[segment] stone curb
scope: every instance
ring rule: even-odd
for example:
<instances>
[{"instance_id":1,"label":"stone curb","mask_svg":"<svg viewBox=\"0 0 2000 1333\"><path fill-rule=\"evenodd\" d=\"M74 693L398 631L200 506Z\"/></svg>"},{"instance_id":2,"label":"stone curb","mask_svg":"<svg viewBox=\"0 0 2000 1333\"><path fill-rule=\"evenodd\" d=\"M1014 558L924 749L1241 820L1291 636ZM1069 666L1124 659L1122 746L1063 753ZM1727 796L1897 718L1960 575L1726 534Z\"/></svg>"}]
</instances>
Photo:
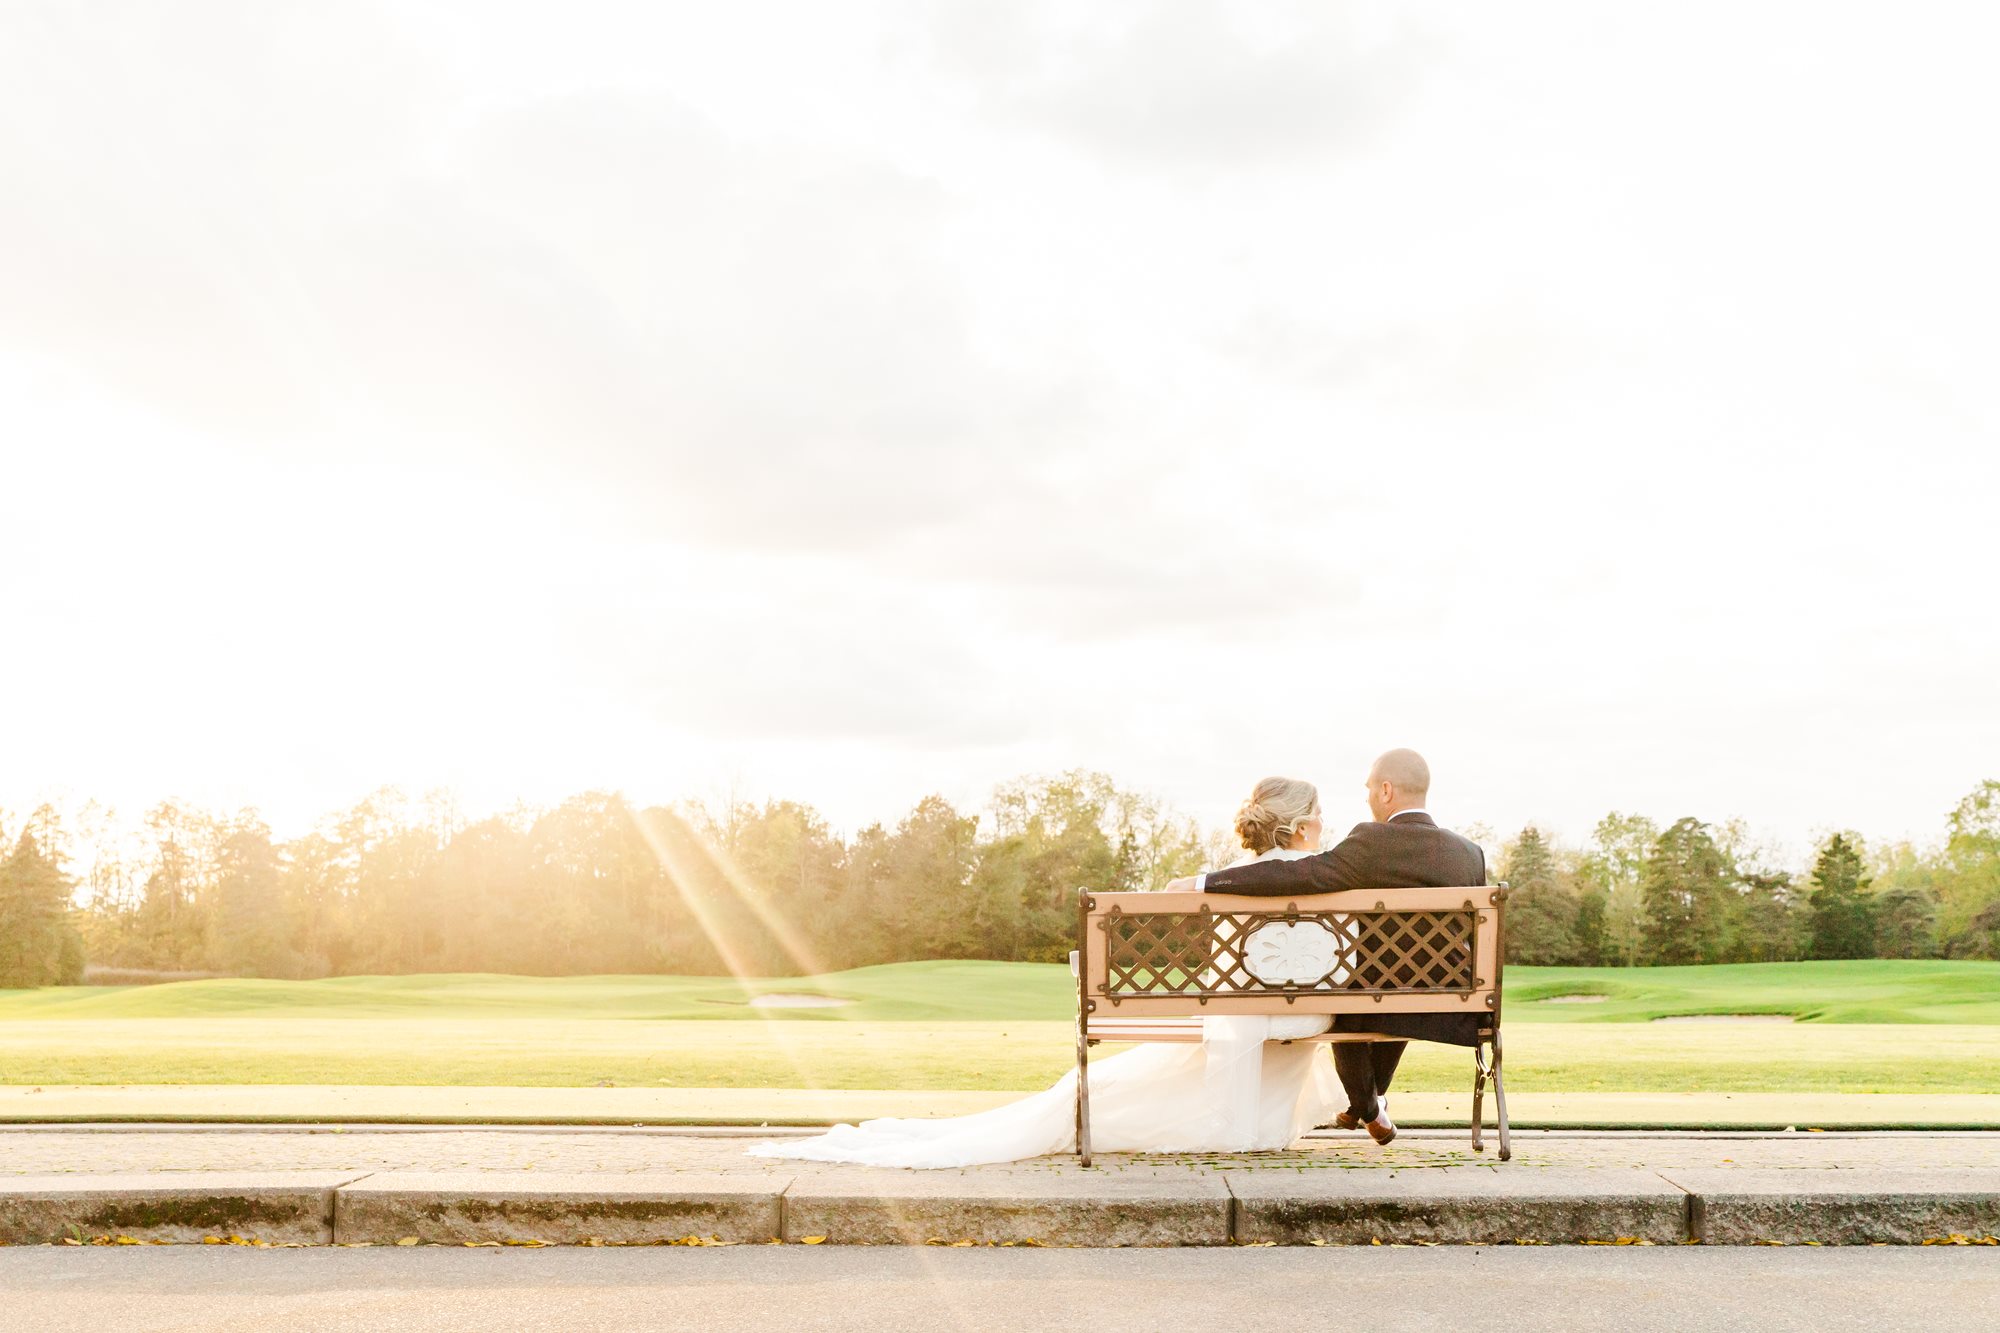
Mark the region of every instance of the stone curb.
<instances>
[{"instance_id":1,"label":"stone curb","mask_svg":"<svg viewBox=\"0 0 2000 1333\"><path fill-rule=\"evenodd\" d=\"M1211 1246L1231 1243L1232 1199L1226 1184L1214 1176L1124 1177L1068 1181L1014 1177L985 1178L912 1171L859 1188L853 1179L802 1179L793 1183L783 1197L783 1237L788 1243L821 1236L829 1243L878 1244L974 1243L1118 1246Z\"/></svg>"},{"instance_id":2,"label":"stone curb","mask_svg":"<svg viewBox=\"0 0 2000 1333\"><path fill-rule=\"evenodd\" d=\"M218 1179L187 1173L86 1176L67 1175L0 1177L0 1244L87 1243L101 1239L194 1244L214 1237L272 1244L326 1245L332 1242L335 1191L363 1174L347 1171L226 1175Z\"/></svg>"},{"instance_id":3,"label":"stone curb","mask_svg":"<svg viewBox=\"0 0 2000 1333\"><path fill-rule=\"evenodd\" d=\"M1689 1236L1708 1244L1918 1244L1950 1235L1983 1236L2000 1232L2000 1169L1976 1168L1937 1174L1936 1184L1901 1173L1853 1169L1823 1170L1724 1169L1708 1168L1664 1171L1661 1176L1689 1192Z\"/></svg>"},{"instance_id":4,"label":"stone curb","mask_svg":"<svg viewBox=\"0 0 2000 1333\"><path fill-rule=\"evenodd\" d=\"M529 1240L552 1244L653 1244L693 1237L737 1243L764 1242L780 1235L780 1200L788 1179L659 1173L622 1175L513 1172L433 1173L399 1172L374 1175L336 1191L332 1240L342 1244L392 1244L413 1236L420 1242L457 1244Z\"/></svg>"},{"instance_id":5,"label":"stone curb","mask_svg":"<svg viewBox=\"0 0 2000 1333\"><path fill-rule=\"evenodd\" d=\"M1235 1200L1234 1238L1241 1243L1313 1244L1369 1244L1373 1241L1438 1244L1585 1243L1642 1240L1657 1244L1681 1244L1688 1236L1688 1193L1649 1170L1608 1168L1592 1170L1539 1169L1524 1171L1477 1166L1382 1172L1311 1172L1223 1171Z\"/></svg>"},{"instance_id":6,"label":"stone curb","mask_svg":"<svg viewBox=\"0 0 2000 1333\"><path fill-rule=\"evenodd\" d=\"M1252 1244L1510 1244L1514 1243L1911 1244L2000 1233L2000 1169L1910 1172L1822 1169L1507 1168L1470 1166L1397 1170L1220 1170L1208 1175L1131 1173L1050 1177L923 1172L801 1177L636 1173L425 1172L0 1176L0 1244L240 1242L299 1245L427 1243L657 1244L672 1242L884 1244L1032 1244L1099 1247Z\"/></svg>"}]
</instances>

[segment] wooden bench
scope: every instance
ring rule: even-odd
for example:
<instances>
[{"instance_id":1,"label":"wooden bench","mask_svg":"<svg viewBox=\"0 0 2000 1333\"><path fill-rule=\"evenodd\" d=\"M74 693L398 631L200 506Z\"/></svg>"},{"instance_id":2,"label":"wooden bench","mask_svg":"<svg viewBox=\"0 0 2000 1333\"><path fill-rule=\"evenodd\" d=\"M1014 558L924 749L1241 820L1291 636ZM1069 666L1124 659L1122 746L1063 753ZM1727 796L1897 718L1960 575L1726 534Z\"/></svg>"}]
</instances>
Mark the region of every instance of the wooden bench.
<instances>
[{"instance_id":1,"label":"wooden bench","mask_svg":"<svg viewBox=\"0 0 2000 1333\"><path fill-rule=\"evenodd\" d=\"M1197 893L1079 893L1079 947L1072 960L1078 983L1076 1125L1081 1164L1090 1166L1089 1048L1101 1042L1200 1042L1204 1015L1478 1014L1471 1122L1472 1147L1481 1152L1484 1085L1493 1083L1501 1161L1511 1156L1501 1065L1500 1015L1504 885L1475 888L1414 888L1350 891L1286 899ZM1404 1040L1367 1031L1334 1031L1297 1040L1320 1043Z\"/></svg>"}]
</instances>

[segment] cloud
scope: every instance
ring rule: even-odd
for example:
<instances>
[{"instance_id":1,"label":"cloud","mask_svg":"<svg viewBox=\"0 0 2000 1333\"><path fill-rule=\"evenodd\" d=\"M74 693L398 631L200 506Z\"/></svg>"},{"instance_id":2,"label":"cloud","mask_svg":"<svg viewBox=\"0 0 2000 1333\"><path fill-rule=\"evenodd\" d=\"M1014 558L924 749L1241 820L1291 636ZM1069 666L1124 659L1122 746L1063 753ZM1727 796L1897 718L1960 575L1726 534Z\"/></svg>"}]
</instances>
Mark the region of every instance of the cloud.
<instances>
[{"instance_id":1,"label":"cloud","mask_svg":"<svg viewBox=\"0 0 2000 1333\"><path fill-rule=\"evenodd\" d=\"M364 456L424 458L597 494L600 513L634 528L747 544L865 543L979 504L996 450L1020 463L1057 444L1083 405L1067 375L1027 380L991 365L979 347L953 232L956 202L939 184L877 157L739 140L666 95L598 91L487 101L417 87L452 79L444 65L362 25L328 51L302 11L277 17L216 9L204 23L143 31L148 61L114 50L83 79L54 76L97 50L103 34L67 18L43 35L39 135L21 126L0 152L17 201L0 224L0 339L85 369L112 390L260 450L313 434L346 436ZM385 76L330 87L323 61L348 50ZM106 109L99 80L119 84L118 107L166 105L168 114L140 123Z\"/></svg>"},{"instance_id":2,"label":"cloud","mask_svg":"<svg viewBox=\"0 0 2000 1333\"><path fill-rule=\"evenodd\" d=\"M1420 17L1304 2L1251 8L1212 0L1100 5L924 6L934 57L951 70L981 79L993 107L1062 141L1123 162L1207 170L1288 163L1359 145L1422 89L1425 76L1437 66L1441 41Z\"/></svg>"}]
</instances>

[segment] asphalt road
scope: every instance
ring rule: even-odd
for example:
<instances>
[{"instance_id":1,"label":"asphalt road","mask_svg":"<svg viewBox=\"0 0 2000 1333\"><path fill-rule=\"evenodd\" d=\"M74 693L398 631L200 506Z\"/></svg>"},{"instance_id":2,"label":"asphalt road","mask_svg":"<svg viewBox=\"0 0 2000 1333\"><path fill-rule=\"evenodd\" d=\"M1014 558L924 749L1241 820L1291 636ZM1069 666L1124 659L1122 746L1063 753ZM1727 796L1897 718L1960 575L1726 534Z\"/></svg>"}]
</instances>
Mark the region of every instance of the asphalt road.
<instances>
[{"instance_id":1,"label":"asphalt road","mask_svg":"<svg viewBox=\"0 0 2000 1333\"><path fill-rule=\"evenodd\" d=\"M1759 1332L1991 1327L2000 1305L2000 1249L1549 1248L1080 1250L1076 1251L821 1248L476 1250L159 1248L0 1249L0 1333L251 1328L261 1331L363 1329L371 1332L522 1329L881 1330L1085 1329L1089 1330L1356 1329L1372 1333L1440 1329L1609 1330L1755 1329Z\"/></svg>"}]
</instances>

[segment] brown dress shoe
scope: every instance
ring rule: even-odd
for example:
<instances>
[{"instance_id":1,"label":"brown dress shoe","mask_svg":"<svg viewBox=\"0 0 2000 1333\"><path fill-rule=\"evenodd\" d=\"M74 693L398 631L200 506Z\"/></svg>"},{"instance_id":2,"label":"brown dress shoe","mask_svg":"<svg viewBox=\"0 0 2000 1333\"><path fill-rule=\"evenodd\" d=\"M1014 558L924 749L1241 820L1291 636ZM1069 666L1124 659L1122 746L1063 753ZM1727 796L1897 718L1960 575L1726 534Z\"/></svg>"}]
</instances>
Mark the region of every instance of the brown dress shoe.
<instances>
[{"instance_id":1,"label":"brown dress shoe","mask_svg":"<svg viewBox=\"0 0 2000 1333\"><path fill-rule=\"evenodd\" d=\"M1360 1128L1363 1123L1349 1111L1343 1111L1336 1116L1333 1122L1334 1126L1342 1130L1354 1130Z\"/></svg>"},{"instance_id":2,"label":"brown dress shoe","mask_svg":"<svg viewBox=\"0 0 2000 1333\"><path fill-rule=\"evenodd\" d=\"M1368 1122L1364 1125L1372 1139L1379 1145L1386 1145L1395 1139L1397 1130L1385 1112L1378 1114L1377 1119Z\"/></svg>"}]
</instances>

